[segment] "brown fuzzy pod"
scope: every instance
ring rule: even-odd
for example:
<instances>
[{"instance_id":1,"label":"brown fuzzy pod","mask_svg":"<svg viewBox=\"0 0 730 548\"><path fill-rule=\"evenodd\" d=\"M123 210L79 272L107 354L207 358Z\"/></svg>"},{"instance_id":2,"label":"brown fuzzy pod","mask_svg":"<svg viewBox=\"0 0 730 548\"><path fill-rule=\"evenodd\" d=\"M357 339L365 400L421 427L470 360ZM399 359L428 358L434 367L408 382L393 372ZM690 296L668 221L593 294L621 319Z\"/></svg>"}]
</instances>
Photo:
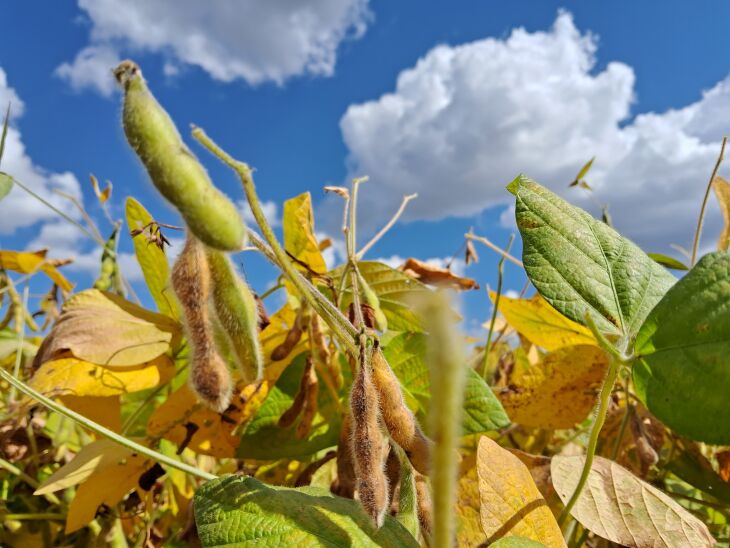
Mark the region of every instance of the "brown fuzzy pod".
<instances>
[{"instance_id":1,"label":"brown fuzzy pod","mask_svg":"<svg viewBox=\"0 0 730 548\"><path fill-rule=\"evenodd\" d=\"M415 477L417 504L417 510L419 522L425 538L431 537L433 526L433 508L430 488L426 477L416 472Z\"/></svg>"},{"instance_id":2,"label":"brown fuzzy pod","mask_svg":"<svg viewBox=\"0 0 730 548\"><path fill-rule=\"evenodd\" d=\"M189 232L185 245L174 265L171 275L171 284L183 310L185 322L185 330L191 346L191 353L189 382L191 387L201 400L218 412L224 411L229 405L232 392L232 383L230 373L215 344L208 305L211 283L205 249L202 243Z\"/></svg>"},{"instance_id":3,"label":"brown fuzzy pod","mask_svg":"<svg viewBox=\"0 0 730 548\"><path fill-rule=\"evenodd\" d=\"M382 526L389 506L387 481L384 468L385 455L389 447L381 429L378 405L378 396L371 377L370 364L364 344L360 347L360 368L351 388L350 403L352 422L351 452L352 450L359 500L377 528Z\"/></svg>"},{"instance_id":4,"label":"brown fuzzy pod","mask_svg":"<svg viewBox=\"0 0 730 548\"><path fill-rule=\"evenodd\" d=\"M376 350L372 357L372 381L377 391L381 415L391 437L405 452L416 471L428 476L430 463L430 455L432 443L425 435L421 429L415 417L404 401L399 381L388 364L380 350Z\"/></svg>"},{"instance_id":5,"label":"brown fuzzy pod","mask_svg":"<svg viewBox=\"0 0 730 548\"><path fill-rule=\"evenodd\" d=\"M288 332L285 340L272 351L271 358L272 361L279 361L285 359L291 352L300 340L304 330L302 309L300 310L291 329Z\"/></svg>"},{"instance_id":6,"label":"brown fuzzy pod","mask_svg":"<svg viewBox=\"0 0 730 548\"><path fill-rule=\"evenodd\" d=\"M297 425L296 434L297 439L305 439L310 433L313 421L317 411L318 403L318 380L316 372L311 356L309 355L303 376L305 397L303 405L299 424Z\"/></svg>"},{"instance_id":7,"label":"brown fuzzy pod","mask_svg":"<svg viewBox=\"0 0 730 548\"><path fill-rule=\"evenodd\" d=\"M353 499L355 494L356 481L353 458L351 447L352 431L352 422L349 414L344 417L340 433L337 449L337 476L330 486L330 491L334 494L343 497Z\"/></svg>"},{"instance_id":8,"label":"brown fuzzy pod","mask_svg":"<svg viewBox=\"0 0 730 548\"><path fill-rule=\"evenodd\" d=\"M310 319L310 333L312 350L317 366L327 369L335 388L339 390L344 385L344 380L339 361L336 356L332 355L325 339L320 318L317 314L313 313Z\"/></svg>"}]
</instances>

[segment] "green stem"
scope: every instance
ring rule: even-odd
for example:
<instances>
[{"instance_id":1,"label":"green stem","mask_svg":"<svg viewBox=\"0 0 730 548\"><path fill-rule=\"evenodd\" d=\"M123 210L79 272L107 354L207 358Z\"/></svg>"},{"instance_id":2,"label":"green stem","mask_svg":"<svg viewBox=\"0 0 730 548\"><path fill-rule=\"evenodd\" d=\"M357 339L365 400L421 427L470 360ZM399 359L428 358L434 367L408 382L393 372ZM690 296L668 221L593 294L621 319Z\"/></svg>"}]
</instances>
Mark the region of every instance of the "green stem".
<instances>
[{"instance_id":1,"label":"green stem","mask_svg":"<svg viewBox=\"0 0 730 548\"><path fill-rule=\"evenodd\" d=\"M580 478L576 487L568 502L560 515L558 522L562 529L570 517L570 513L575 505L586 483L590 473L598 441L599 435L605 421L612 391L617 377L620 365L624 362L613 355L609 355L609 369L601 389L596 417L592 427L586 452L586 458Z\"/></svg>"},{"instance_id":2,"label":"green stem","mask_svg":"<svg viewBox=\"0 0 730 548\"><path fill-rule=\"evenodd\" d=\"M0 514L1 518L6 521L15 520L19 521L38 520L54 520L63 521L66 519L66 515L62 514L50 513L28 513L26 514Z\"/></svg>"},{"instance_id":3,"label":"green stem","mask_svg":"<svg viewBox=\"0 0 730 548\"><path fill-rule=\"evenodd\" d=\"M35 489L39 487L40 483L35 479L11 463L1 458L0 459L0 467L10 473L18 477ZM52 493L46 493L45 498L52 504L62 506L62 502Z\"/></svg>"},{"instance_id":4,"label":"green stem","mask_svg":"<svg viewBox=\"0 0 730 548\"><path fill-rule=\"evenodd\" d=\"M29 289L26 284L23 291L23 295L21 303L20 325L16 326L18 333L18 337L14 367L13 374L18 379L23 355L23 349L25 333L25 317L27 308ZM11 386L9 397L10 404L14 403L16 399L16 390L14 386ZM8 287L12 287L13 283L9 276L7 278Z\"/></svg>"},{"instance_id":5,"label":"green stem","mask_svg":"<svg viewBox=\"0 0 730 548\"><path fill-rule=\"evenodd\" d=\"M357 352L352 338L355 330L350 334L342 322L349 323L344 316L333 314L334 307L318 292L313 292L311 284L304 283L303 277L295 268L277 239L262 210L252 177L250 168L246 163L236 160L223 150L200 128L194 127L192 133L193 137L215 156L234 171L241 181L252 212L264 238L271 248L277 264L283 271L305 300L307 300L348 348L353 353ZM251 241L258 249L259 245L256 240Z\"/></svg>"},{"instance_id":6,"label":"green stem","mask_svg":"<svg viewBox=\"0 0 730 548\"><path fill-rule=\"evenodd\" d=\"M488 369L488 365L489 353L493 336L495 323L502 291L503 283L504 262L507 256L514 240L514 234L512 234L508 243L498 263L498 279L496 296L493 308L488 335L485 347L485 352L482 377L486 380Z\"/></svg>"},{"instance_id":7,"label":"green stem","mask_svg":"<svg viewBox=\"0 0 730 548\"><path fill-rule=\"evenodd\" d=\"M627 427L631 411L631 407L629 399L629 385L630 381L627 375L624 386L625 401L626 409L620 425L619 431L613 449L611 459L615 461L617 459L622 441Z\"/></svg>"},{"instance_id":8,"label":"green stem","mask_svg":"<svg viewBox=\"0 0 730 548\"><path fill-rule=\"evenodd\" d=\"M693 243L692 252L690 262L690 267L694 265L696 261L700 240L705 213L707 203L713 183L723 159L728 137L724 137L721 145L721 149L713 170L703 198Z\"/></svg>"},{"instance_id":9,"label":"green stem","mask_svg":"<svg viewBox=\"0 0 730 548\"><path fill-rule=\"evenodd\" d=\"M126 438L85 417L41 394L0 367L0 377L22 393L37 401L49 409L76 422L86 428L100 435L104 436L134 452L142 454L161 463L205 480L217 479L216 476L176 460Z\"/></svg>"}]
</instances>

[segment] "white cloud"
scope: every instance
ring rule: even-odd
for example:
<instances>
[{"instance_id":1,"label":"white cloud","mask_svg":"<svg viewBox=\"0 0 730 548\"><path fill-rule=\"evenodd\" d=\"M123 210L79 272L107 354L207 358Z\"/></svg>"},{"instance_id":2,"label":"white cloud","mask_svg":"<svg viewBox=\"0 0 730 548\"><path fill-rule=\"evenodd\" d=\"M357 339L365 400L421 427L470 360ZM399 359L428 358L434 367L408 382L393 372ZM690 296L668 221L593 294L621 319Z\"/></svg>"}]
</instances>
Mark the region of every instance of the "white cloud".
<instances>
[{"instance_id":1,"label":"white cloud","mask_svg":"<svg viewBox=\"0 0 730 548\"><path fill-rule=\"evenodd\" d=\"M730 116L730 77L717 85L695 104L663 113L645 113L629 121L630 108L634 100L634 71L624 63L613 62L596 71L594 55L597 45L594 36L578 32L570 14L562 12L549 31L532 33L516 28L505 40L489 38L457 46L437 46L399 75L394 91L372 101L350 106L341 120L342 135L349 149L350 176L369 174L370 182L360 197L373 225L384 220L401 195L418 191L419 199L410 204L404 217L411 220L473 215L490 206L509 204L510 197L503 187L521 171L596 212L596 206L581 193L565 187L588 158L598 157L588 177L598 199L608 203L617 227L641 243L664 249L670 241L686 245L691 238L702 194ZM719 226L719 214L712 208L706 226L708 235ZM506 212L501 221L509 225Z\"/></svg>"},{"instance_id":2,"label":"white cloud","mask_svg":"<svg viewBox=\"0 0 730 548\"><path fill-rule=\"evenodd\" d=\"M104 96L111 96L117 88L115 80L112 74L112 69L120 63L120 56L114 49L106 45L86 47L79 52L73 62L61 64L55 71L56 75L67 81L74 90L81 90L87 88L93 89Z\"/></svg>"},{"instance_id":3,"label":"white cloud","mask_svg":"<svg viewBox=\"0 0 730 548\"><path fill-rule=\"evenodd\" d=\"M74 175L68 172L58 173L48 171L33 163L27 152L20 132L15 123L24 111L24 104L13 89L8 85L6 73L0 66L0 109L4 112L8 101L12 102L11 113L11 123L8 129L3 156L0 162L0 169L13 177L52 204L72 217L78 217L78 213L66 198L61 197L56 191L60 191L82 200L81 189L78 181ZM8 195L3 199L0 220L0 234L11 234L17 229L31 226L39 222L57 218L57 214L19 187L14 186Z\"/></svg>"},{"instance_id":4,"label":"white cloud","mask_svg":"<svg viewBox=\"0 0 730 548\"><path fill-rule=\"evenodd\" d=\"M196 0L163 0L151 2L146 0L79 0L79 5L91 20L91 47L82 51L73 63L60 70L79 77L71 82L105 91L107 78L96 71L83 71L83 64L93 64L101 58L93 52L147 51L163 54L167 61L164 69L168 75L181 65L193 65L201 68L217 80L229 82L238 79L254 84L270 81L280 84L290 77L302 75L329 76L334 70L338 48L343 40L359 38L364 32L371 17L368 8L368 0L306 0L295 2L264 2L252 0L200 2Z\"/></svg>"},{"instance_id":5,"label":"white cloud","mask_svg":"<svg viewBox=\"0 0 730 548\"><path fill-rule=\"evenodd\" d=\"M281 219L279 216L277 203L273 201L262 201L260 205L266 219L272 227L277 227L281 225ZM247 200L240 200L238 203L239 210L244 220L249 227L256 227L257 224Z\"/></svg>"}]
</instances>

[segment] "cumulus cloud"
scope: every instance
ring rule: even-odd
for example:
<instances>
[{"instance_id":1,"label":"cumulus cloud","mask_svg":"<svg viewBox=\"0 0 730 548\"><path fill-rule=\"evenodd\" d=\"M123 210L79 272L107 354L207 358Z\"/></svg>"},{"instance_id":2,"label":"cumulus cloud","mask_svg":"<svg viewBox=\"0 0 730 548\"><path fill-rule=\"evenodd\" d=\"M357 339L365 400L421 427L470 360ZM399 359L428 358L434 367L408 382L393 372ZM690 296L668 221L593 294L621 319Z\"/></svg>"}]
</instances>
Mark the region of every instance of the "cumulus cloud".
<instances>
[{"instance_id":1,"label":"cumulus cloud","mask_svg":"<svg viewBox=\"0 0 730 548\"><path fill-rule=\"evenodd\" d=\"M518 27L505 39L489 38L457 46L438 45L398 77L394 91L375 100L350 106L339 123L349 152L348 163L351 175L370 175L369 189L360 196L372 224L384 220L401 195L418 192L420 198L409 205L405 219L438 219L450 216L470 216L492 206L509 204L510 197L503 188L520 171L595 211L597 207L581 193L565 188L588 158L597 157L589 177L598 200L609 203L616 226L644 245L665 247L669 242L688 243L703 189L719 149L719 143L730 119L730 77L705 93L699 102L663 113L645 113L629 119L634 98L634 69L617 61L595 70L596 37L576 29L571 14L561 11L550 30L531 33ZM717 211L710 211L707 232L720 226ZM509 212L502 215L502 222L510 225Z\"/></svg>"},{"instance_id":2,"label":"cumulus cloud","mask_svg":"<svg viewBox=\"0 0 730 548\"><path fill-rule=\"evenodd\" d=\"M111 96L117 87L111 70L120 63L120 56L114 49L108 46L102 45L100 46L89 46L79 52L73 62L61 64L54 72L57 76L67 81L72 88L77 91L87 88L93 89L104 96Z\"/></svg>"},{"instance_id":3,"label":"cumulus cloud","mask_svg":"<svg viewBox=\"0 0 730 548\"><path fill-rule=\"evenodd\" d=\"M103 93L107 90L108 76L94 69L103 56L119 55L120 51L146 51L160 53L167 57L166 74L176 73L180 64L200 67L215 79L226 82L241 79L251 84L273 81L280 84L290 77L301 75L327 76L333 74L339 45L343 40L358 38L363 34L370 19L367 0L308 0L297 2L262 2L253 0L200 2L196 0L167 0L157 1L135 0L120 2L113 0L79 0L79 7L85 11L91 21L91 46L82 51L73 62L62 65L57 71L74 85L91 87Z\"/></svg>"},{"instance_id":4,"label":"cumulus cloud","mask_svg":"<svg viewBox=\"0 0 730 548\"><path fill-rule=\"evenodd\" d=\"M281 219L279 216L277 203L269 200L270 201L262 201L260 205L266 219L272 227L277 227L281 225ZM250 227L256 227L257 225L249 204L247 200L240 200L238 203L239 209L246 224Z\"/></svg>"}]
</instances>

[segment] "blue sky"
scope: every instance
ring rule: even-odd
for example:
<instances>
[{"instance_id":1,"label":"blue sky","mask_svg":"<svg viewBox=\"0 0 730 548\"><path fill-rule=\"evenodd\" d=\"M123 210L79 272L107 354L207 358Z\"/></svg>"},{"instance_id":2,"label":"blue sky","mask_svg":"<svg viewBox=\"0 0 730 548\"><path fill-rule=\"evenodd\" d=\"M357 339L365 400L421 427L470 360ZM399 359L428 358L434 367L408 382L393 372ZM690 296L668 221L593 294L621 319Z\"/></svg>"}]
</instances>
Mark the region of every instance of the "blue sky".
<instances>
[{"instance_id":1,"label":"blue sky","mask_svg":"<svg viewBox=\"0 0 730 548\"><path fill-rule=\"evenodd\" d=\"M0 101L14 100L13 132L1 167L42 192L57 188L82 196L87 208L107 231L88 181L89 172L114 182L112 214L121 217L124 198L132 193L161 221L178 222L173 212L154 191L123 138L119 121L120 99L108 72L119 58L131 57L141 65L152 89L185 133L188 123L196 123L239 158L255 166L260 196L278 207L287 198L309 189L317 205L318 227L337 237L338 206L323 199L321 186L346 182L353 175L369 174L372 180L363 190L364 231L378 227L396 209L403 193L420 192L406 217L370 254L370 258L449 259L470 227L503 245L513 231L504 184L523 171L595 213L595 203L564 187L586 159L597 155L593 181L598 201L609 203L618 228L650 250L676 254L668 244L689 245L699 202L723 134L730 132L730 64L726 42L727 2L642 1L396 2L357 0L313 0L294 4L272 3L125 2L123 8L109 0L46 3L14 2L3 9L3 36L0 42ZM0 245L11 250L48 246L60 256L79 256L69 275L83 287L95 278L93 245L15 191L0 206ZM243 197L236 180L194 145L217 184L237 200ZM482 263L464 270L484 286L495 283L497 256L481 248ZM272 281L274 272L249 254L244 256L246 274L260 292ZM485 321L490 306L483 290L464 298L462 307L472 322ZM711 249L721 222L715 207L709 213L704 248ZM507 267L507 288L519 289L525 279L516 268ZM130 277L135 277L131 256L126 257ZM125 237L121 251L129 253L132 245Z\"/></svg>"}]
</instances>

